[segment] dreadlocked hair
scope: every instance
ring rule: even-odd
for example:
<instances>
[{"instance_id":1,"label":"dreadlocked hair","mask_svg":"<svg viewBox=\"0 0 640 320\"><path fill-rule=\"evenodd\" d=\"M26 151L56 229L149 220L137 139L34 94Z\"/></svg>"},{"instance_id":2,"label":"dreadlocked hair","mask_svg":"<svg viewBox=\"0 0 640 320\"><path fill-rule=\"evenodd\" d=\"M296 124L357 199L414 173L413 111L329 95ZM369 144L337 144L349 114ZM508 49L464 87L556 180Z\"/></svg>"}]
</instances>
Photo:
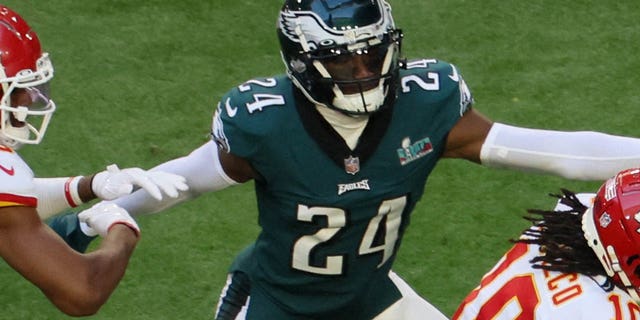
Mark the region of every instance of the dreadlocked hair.
<instances>
[{"instance_id":1,"label":"dreadlocked hair","mask_svg":"<svg viewBox=\"0 0 640 320\"><path fill-rule=\"evenodd\" d=\"M581 203L575 193L561 188L562 194L549 194L550 196L558 198L559 202L569 207L569 209L556 211L528 209L529 216L522 217L534 224L524 231L521 238L510 242L518 243L535 244L540 246L540 254L530 261L533 268L568 273L581 273L589 276L606 275L606 273L594 252L588 245L582 229L582 217L587 207Z\"/></svg>"}]
</instances>

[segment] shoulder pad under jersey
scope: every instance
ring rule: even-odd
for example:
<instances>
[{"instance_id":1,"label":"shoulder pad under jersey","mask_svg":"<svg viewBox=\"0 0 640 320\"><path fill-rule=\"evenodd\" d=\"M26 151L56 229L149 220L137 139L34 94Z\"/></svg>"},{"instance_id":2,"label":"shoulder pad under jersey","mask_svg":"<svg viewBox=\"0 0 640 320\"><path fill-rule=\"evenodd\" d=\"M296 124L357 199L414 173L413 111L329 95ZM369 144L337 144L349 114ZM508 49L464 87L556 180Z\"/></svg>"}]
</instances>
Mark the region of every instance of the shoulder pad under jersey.
<instances>
[{"instance_id":1,"label":"shoulder pad under jersey","mask_svg":"<svg viewBox=\"0 0 640 320\"><path fill-rule=\"evenodd\" d=\"M285 121L289 121L292 111L296 113L291 81L285 74L277 77L252 79L232 89L224 95L218 104L213 123L213 135L217 143L228 150L231 144L241 144L247 148L252 148L251 144L259 141L261 137L267 135Z\"/></svg>"},{"instance_id":2,"label":"shoulder pad under jersey","mask_svg":"<svg viewBox=\"0 0 640 320\"><path fill-rule=\"evenodd\" d=\"M435 104L454 97L459 100L460 108L460 115L467 111L473 102L472 95L462 76L455 65L435 59L419 59L406 62L406 67L401 69L399 94L423 104Z\"/></svg>"}]
</instances>

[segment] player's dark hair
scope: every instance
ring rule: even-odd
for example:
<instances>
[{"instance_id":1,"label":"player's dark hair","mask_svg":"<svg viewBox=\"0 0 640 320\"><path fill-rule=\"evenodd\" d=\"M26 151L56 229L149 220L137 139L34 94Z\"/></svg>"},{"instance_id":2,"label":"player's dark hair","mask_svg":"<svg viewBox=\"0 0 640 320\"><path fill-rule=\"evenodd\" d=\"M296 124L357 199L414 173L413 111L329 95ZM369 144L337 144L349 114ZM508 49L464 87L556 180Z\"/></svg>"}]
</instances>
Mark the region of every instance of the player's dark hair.
<instances>
[{"instance_id":1,"label":"player's dark hair","mask_svg":"<svg viewBox=\"0 0 640 320\"><path fill-rule=\"evenodd\" d=\"M575 193L561 188L562 194L549 194L554 197L559 198L561 203L569 207L568 210L553 211L532 209L528 210L529 215L523 218L532 222L533 226L525 230L521 239L511 241L517 243L536 244L540 246L540 255L530 261L533 268L570 273L579 273L591 276L600 275L607 275L594 252L588 245L582 229L582 217L587 207L581 203Z\"/></svg>"}]
</instances>

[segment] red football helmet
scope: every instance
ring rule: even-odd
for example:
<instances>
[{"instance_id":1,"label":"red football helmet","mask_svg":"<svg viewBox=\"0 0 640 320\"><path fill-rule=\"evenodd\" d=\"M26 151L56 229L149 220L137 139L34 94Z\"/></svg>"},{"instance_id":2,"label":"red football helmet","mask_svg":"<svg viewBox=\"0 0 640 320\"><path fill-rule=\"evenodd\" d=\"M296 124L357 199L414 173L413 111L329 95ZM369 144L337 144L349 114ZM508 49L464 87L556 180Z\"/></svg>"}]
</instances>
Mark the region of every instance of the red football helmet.
<instances>
[{"instance_id":1,"label":"red football helmet","mask_svg":"<svg viewBox=\"0 0 640 320\"><path fill-rule=\"evenodd\" d=\"M55 108L55 104L49 97L48 82L53 76L53 68L47 53L43 53L37 35L20 15L5 6L0 5L0 84L2 91L2 97L0 101L0 144L11 147L16 148L25 143L30 144L36 144L41 141Z\"/></svg>"},{"instance_id":2,"label":"red football helmet","mask_svg":"<svg viewBox=\"0 0 640 320\"><path fill-rule=\"evenodd\" d=\"M640 168L635 168L622 171L612 178L606 181L600 188L596 196L593 207L587 209L582 219L582 223L585 237L599 259L608 275L612 278L616 285L625 289L636 302L640 302Z\"/></svg>"}]
</instances>

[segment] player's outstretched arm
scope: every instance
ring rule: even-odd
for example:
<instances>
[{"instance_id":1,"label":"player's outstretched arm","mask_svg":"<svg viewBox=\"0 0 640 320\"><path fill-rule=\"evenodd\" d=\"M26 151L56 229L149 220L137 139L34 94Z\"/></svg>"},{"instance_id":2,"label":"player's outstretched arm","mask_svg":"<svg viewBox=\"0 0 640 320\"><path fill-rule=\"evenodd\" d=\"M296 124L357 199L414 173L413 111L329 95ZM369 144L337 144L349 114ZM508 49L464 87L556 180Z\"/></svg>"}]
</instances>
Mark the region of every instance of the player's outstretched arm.
<instances>
[{"instance_id":1,"label":"player's outstretched arm","mask_svg":"<svg viewBox=\"0 0 640 320\"><path fill-rule=\"evenodd\" d=\"M129 195L116 199L113 202L124 208L133 215L153 213L159 212L182 202L195 198L204 193L220 190L239 183L247 181L248 179L238 179L236 175L232 175L228 165L224 163L219 154L217 145L213 141L209 141L185 156L168 161L157 166L151 169L150 172L161 171L174 174L185 177L189 190L185 192L180 192L178 197L159 200L154 199L146 190L139 190Z\"/></svg>"},{"instance_id":2,"label":"player's outstretched arm","mask_svg":"<svg viewBox=\"0 0 640 320\"><path fill-rule=\"evenodd\" d=\"M94 222L94 227L107 233L100 246L96 251L83 255L74 251L63 242L52 230L42 223L35 209L31 207L0 207L0 253L7 263L40 289L56 307L66 314L74 316L84 316L96 313L107 300L125 273L126 267L139 238L137 229L128 220L122 223L120 217L112 220L104 219L99 222Z\"/></svg>"},{"instance_id":3,"label":"player's outstretched arm","mask_svg":"<svg viewBox=\"0 0 640 320\"><path fill-rule=\"evenodd\" d=\"M449 133L446 149L442 157L449 158L462 158L491 167L515 169L523 171L550 174L570 179L581 180L604 180L627 168L634 167L640 163L640 139L613 135L590 131L560 131L525 128L492 122L474 109L470 109L458 122Z\"/></svg>"},{"instance_id":4,"label":"player's outstretched arm","mask_svg":"<svg viewBox=\"0 0 640 320\"><path fill-rule=\"evenodd\" d=\"M38 199L38 213L43 220L67 209L72 208L95 199L112 200L131 193L138 188L145 190L152 199L159 201L165 197L174 198L178 197L180 192L184 192L189 189L185 178L176 174L164 172L160 170L148 171L138 168L119 169L116 165L109 165L106 170L91 176L83 176L60 178L34 178L34 184Z\"/></svg>"},{"instance_id":5,"label":"player's outstretched arm","mask_svg":"<svg viewBox=\"0 0 640 320\"><path fill-rule=\"evenodd\" d=\"M112 202L127 210L130 214L135 215L159 212L165 209L198 196L203 193L219 190L238 183L247 181L256 176L248 162L223 150L219 150L214 142L208 142L186 156L168 161L150 170L153 171L158 170L175 174L185 177L190 190L181 192L177 198L165 198L160 201L156 200L146 190L138 190L129 195L119 198ZM68 245L79 252L84 252L94 238L83 231L75 213L71 212L64 215L55 217L47 223L61 236Z\"/></svg>"},{"instance_id":6,"label":"player's outstretched arm","mask_svg":"<svg viewBox=\"0 0 640 320\"><path fill-rule=\"evenodd\" d=\"M551 174L569 179L582 180L604 180L627 168L636 167L640 161L640 139L636 138L612 135L593 131L563 131L532 129L494 123L484 143L481 153L482 164L492 167L517 169L523 171Z\"/></svg>"}]
</instances>

